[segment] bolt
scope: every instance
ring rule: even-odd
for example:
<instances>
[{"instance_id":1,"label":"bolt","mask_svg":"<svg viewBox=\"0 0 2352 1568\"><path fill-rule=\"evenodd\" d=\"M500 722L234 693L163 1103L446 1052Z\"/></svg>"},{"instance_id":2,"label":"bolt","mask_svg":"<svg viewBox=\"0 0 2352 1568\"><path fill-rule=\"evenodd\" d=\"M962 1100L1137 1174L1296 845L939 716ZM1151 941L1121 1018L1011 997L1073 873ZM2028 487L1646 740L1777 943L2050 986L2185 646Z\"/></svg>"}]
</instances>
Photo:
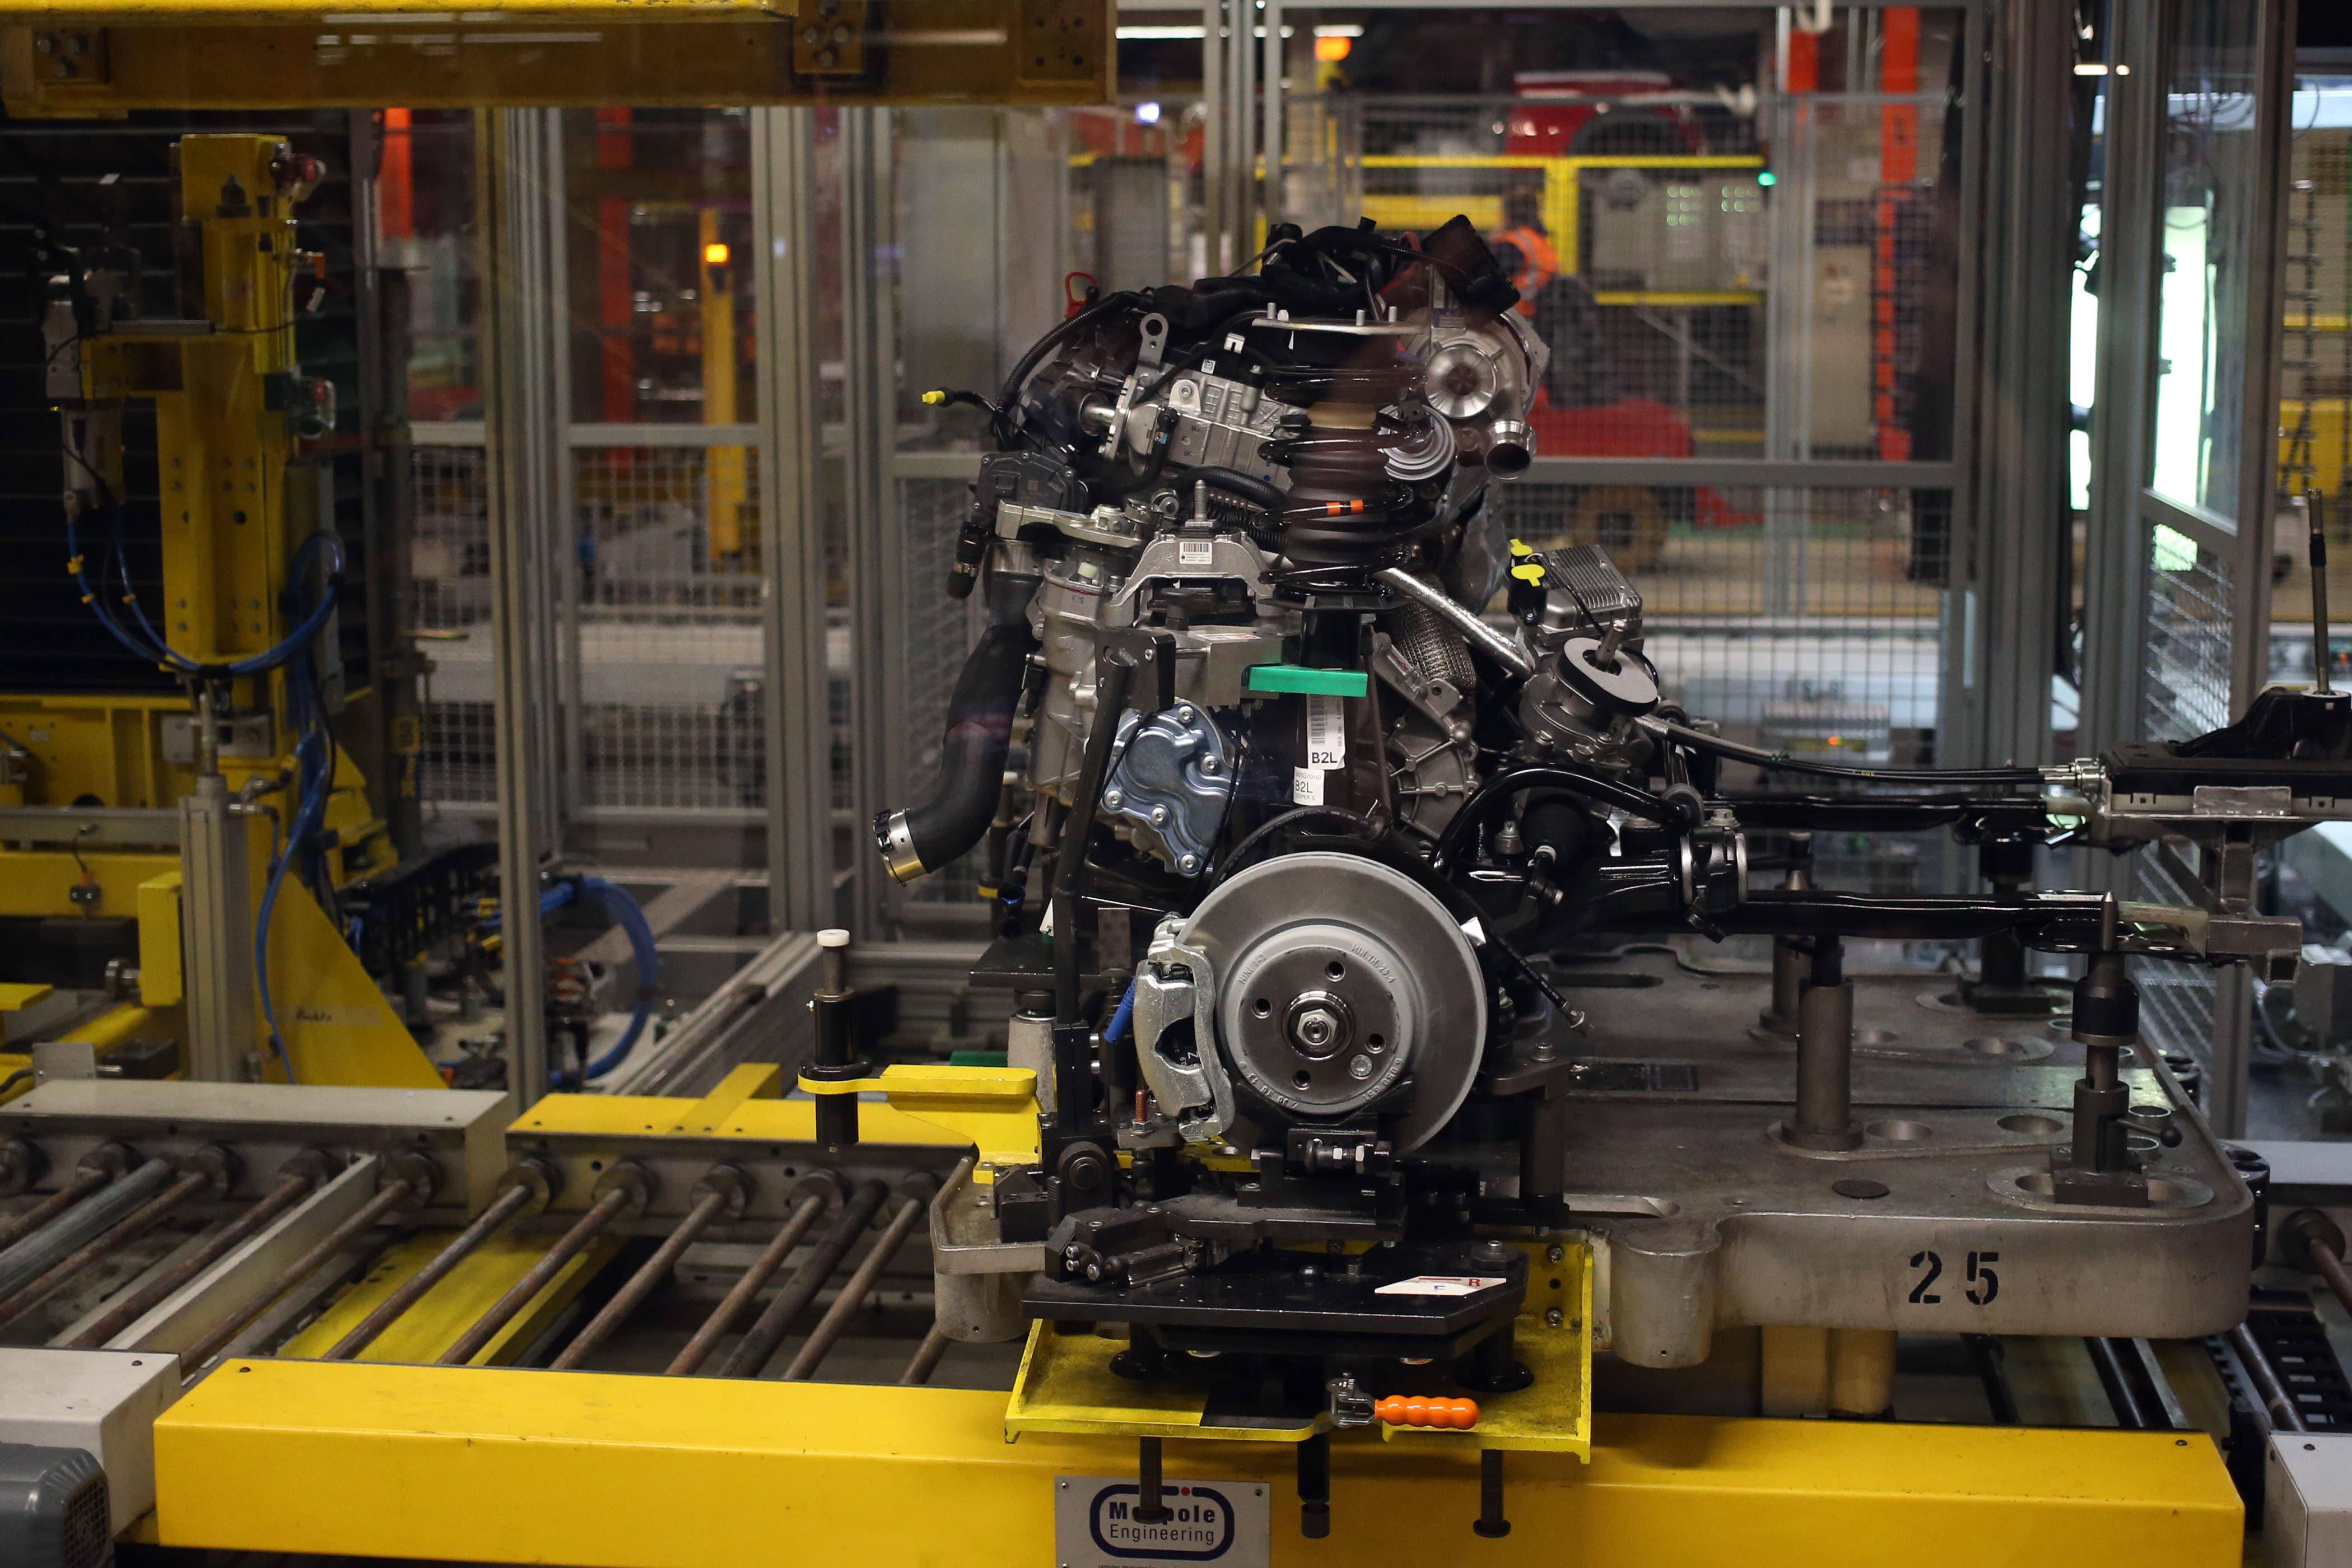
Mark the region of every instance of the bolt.
<instances>
[{"instance_id":1,"label":"bolt","mask_svg":"<svg viewBox=\"0 0 2352 1568\"><path fill-rule=\"evenodd\" d=\"M1155 805L1150 810L1150 818L1154 826L1164 825L1170 819L1170 812L1165 805Z\"/></svg>"},{"instance_id":2,"label":"bolt","mask_svg":"<svg viewBox=\"0 0 2352 1568\"><path fill-rule=\"evenodd\" d=\"M803 43L814 47L821 41L822 33L819 28L813 26L803 30Z\"/></svg>"},{"instance_id":3,"label":"bolt","mask_svg":"<svg viewBox=\"0 0 2352 1568\"><path fill-rule=\"evenodd\" d=\"M1221 764L1217 758L1212 756L1202 758L1201 768L1203 773L1213 775L1220 770Z\"/></svg>"},{"instance_id":4,"label":"bolt","mask_svg":"<svg viewBox=\"0 0 2352 1568\"><path fill-rule=\"evenodd\" d=\"M1177 716L1180 722L1189 724L1192 722L1195 716L1193 709L1188 706L1182 706L1178 708Z\"/></svg>"},{"instance_id":5,"label":"bolt","mask_svg":"<svg viewBox=\"0 0 2352 1568\"><path fill-rule=\"evenodd\" d=\"M1188 853L1181 857L1179 863L1181 870L1188 873L1195 872L1199 869L1199 856Z\"/></svg>"},{"instance_id":6,"label":"bolt","mask_svg":"<svg viewBox=\"0 0 2352 1568\"><path fill-rule=\"evenodd\" d=\"M1349 1071L1351 1077L1359 1081L1369 1079L1373 1070L1373 1062L1368 1055L1358 1055L1349 1061Z\"/></svg>"},{"instance_id":7,"label":"bolt","mask_svg":"<svg viewBox=\"0 0 2352 1568\"><path fill-rule=\"evenodd\" d=\"M1108 808L1115 810L1122 806L1124 798L1121 790L1115 789L1106 791L1103 798L1104 805Z\"/></svg>"},{"instance_id":8,"label":"bolt","mask_svg":"<svg viewBox=\"0 0 2352 1568\"><path fill-rule=\"evenodd\" d=\"M1563 1263L1565 1257L1565 1249L1562 1245L1555 1243L1548 1248L1546 1256L1549 1262L1555 1264Z\"/></svg>"},{"instance_id":9,"label":"bolt","mask_svg":"<svg viewBox=\"0 0 2352 1568\"><path fill-rule=\"evenodd\" d=\"M1562 1326L1564 1322L1564 1314L1561 1309L1552 1308L1545 1312L1545 1320L1547 1326L1557 1329Z\"/></svg>"}]
</instances>

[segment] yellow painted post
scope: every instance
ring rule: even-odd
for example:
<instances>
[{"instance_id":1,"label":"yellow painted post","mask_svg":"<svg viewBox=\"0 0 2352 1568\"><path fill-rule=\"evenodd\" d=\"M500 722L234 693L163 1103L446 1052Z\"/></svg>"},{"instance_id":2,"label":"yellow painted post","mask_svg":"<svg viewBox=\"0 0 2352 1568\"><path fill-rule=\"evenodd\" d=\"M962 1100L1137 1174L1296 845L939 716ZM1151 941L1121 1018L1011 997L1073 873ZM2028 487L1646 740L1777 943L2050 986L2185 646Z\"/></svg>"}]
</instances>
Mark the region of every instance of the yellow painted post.
<instances>
[{"instance_id":1,"label":"yellow painted post","mask_svg":"<svg viewBox=\"0 0 2352 1568\"><path fill-rule=\"evenodd\" d=\"M699 214L701 340L704 423L715 425L738 423L738 367L733 287L737 260L720 236L718 210L705 207ZM741 446L716 446L705 453L709 543L714 565L742 556L747 539L743 514L748 497L747 454Z\"/></svg>"}]
</instances>

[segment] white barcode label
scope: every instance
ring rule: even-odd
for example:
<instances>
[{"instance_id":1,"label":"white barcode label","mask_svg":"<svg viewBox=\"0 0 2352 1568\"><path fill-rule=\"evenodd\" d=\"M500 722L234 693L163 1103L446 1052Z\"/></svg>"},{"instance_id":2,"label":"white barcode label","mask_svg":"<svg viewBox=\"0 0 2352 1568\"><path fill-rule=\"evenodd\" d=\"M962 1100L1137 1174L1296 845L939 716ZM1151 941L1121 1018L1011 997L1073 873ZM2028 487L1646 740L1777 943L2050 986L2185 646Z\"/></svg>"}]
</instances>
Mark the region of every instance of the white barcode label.
<instances>
[{"instance_id":1,"label":"white barcode label","mask_svg":"<svg viewBox=\"0 0 2352 1568\"><path fill-rule=\"evenodd\" d=\"M1320 768L1294 768L1291 797L1294 805L1322 805L1325 800L1325 774Z\"/></svg>"},{"instance_id":2,"label":"white barcode label","mask_svg":"<svg viewBox=\"0 0 2352 1568\"><path fill-rule=\"evenodd\" d=\"M1312 768L1338 768L1346 764L1345 700L1336 695L1311 694L1307 695L1307 766Z\"/></svg>"},{"instance_id":3,"label":"white barcode label","mask_svg":"<svg viewBox=\"0 0 2352 1568\"><path fill-rule=\"evenodd\" d=\"M1179 565L1184 567L1209 567L1214 563L1214 544L1213 539L1180 538L1178 542Z\"/></svg>"},{"instance_id":4,"label":"white barcode label","mask_svg":"<svg viewBox=\"0 0 2352 1568\"><path fill-rule=\"evenodd\" d=\"M1499 1277L1417 1276L1377 1287L1375 1294L1395 1296L1453 1297L1465 1296L1507 1283L1507 1279Z\"/></svg>"}]
</instances>

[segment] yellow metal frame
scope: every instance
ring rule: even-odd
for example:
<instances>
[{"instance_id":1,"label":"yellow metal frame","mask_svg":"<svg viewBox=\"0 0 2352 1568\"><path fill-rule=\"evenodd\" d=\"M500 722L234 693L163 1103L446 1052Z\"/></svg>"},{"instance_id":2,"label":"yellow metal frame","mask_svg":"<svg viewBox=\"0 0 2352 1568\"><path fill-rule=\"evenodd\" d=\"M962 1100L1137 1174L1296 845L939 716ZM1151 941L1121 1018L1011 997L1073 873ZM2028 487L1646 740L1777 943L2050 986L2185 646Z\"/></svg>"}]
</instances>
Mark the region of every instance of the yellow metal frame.
<instances>
[{"instance_id":1,"label":"yellow metal frame","mask_svg":"<svg viewBox=\"0 0 2352 1568\"><path fill-rule=\"evenodd\" d=\"M289 411L270 407L269 378L295 370L293 279L304 261L277 162L288 144L269 134L196 134L175 144L180 203L201 262L203 332L153 330L134 318L79 340L84 395L96 412L137 400L153 404L157 424L163 588L156 630L176 653L201 664L223 664L266 652L289 631L281 606L300 532L323 521L289 508L289 469L298 444ZM307 888L289 878L279 892L268 936L273 1002L297 1075L305 1082L438 1088L442 1081ZM0 695L0 725L30 757L30 784L9 789L10 803L60 809L90 798L107 807L166 810L195 786L193 767L164 758L163 724L191 712L185 697L139 695ZM184 1040L181 860L176 851L99 847L0 851L0 916L134 916L139 925L140 1009L120 1009L78 1035L105 1050L129 1037L111 1022L129 1015ZM384 823L373 815L358 768L338 748L323 821L338 839L328 870L338 883L393 863ZM280 747L274 756L220 759L228 789L289 774L292 768L288 676L283 670L235 682L236 704L273 714ZM104 418L92 418L93 463L119 495L122 486L120 446ZM247 835L252 908L258 914L273 835L257 819ZM257 802L282 824L292 804L282 791ZM258 1019L253 1048L267 1058L265 1024ZM90 565L92 591L113 593Z\"/></svg>"},{"instance_id":2,"label":"yellow metal frame","mask_svg":"<svg viewBox=\"0 0 2352 1568\"><path fill-rule=\"evenodd\" d=\"M276 1361L231 1361L186 1395L156 1424L157 1540L174 1547L655 1568L698 1568L785 1560L885 1568L1050 1563L1057 1477L1133 1474L1132 1439L1037 1433L1006 1443L1002 1395L986 1391ZM1584 1568L1651 1568L1736 1560L1748 1568L1966 1568L2082 1560L2154 1562L2173 1568L2237 1568L2242 1551L2242 1511L2212 1442L2203 1435L1601 1415L1588 1466L1567 1455L1513 1455L1507 1473L1508 1542L1474 1538L1479 1462L1469 1448L1382 1444L1365 1432L1334 1437L1331 1536L1300 1537L1291 1453L1265 1444L1169 1445L1169 1477L1264 1483L1274 1505L1273 1558L1282 1567L1424 1568L1433 1555L1501 1563L1559 1556Z\"/></svg>"},{"instance_id":3,"label":"yellow metal frame","mask_svg":"<svg viewBox=\"0 0 2352 1568\"><path fill-rule=\"evenodd\" d=\"M821 8L822 0L533 0L522 6L495 9L410 0L362 6L276 2L244 6L215 0L64 0L41 6L39 24L0 32L0 91L12 113L28 117L118 114L133 109L272 109L394 103L417 107L550 106L622 102L645 107L811 103L1108 104L1115 97L1115 6L1108 0L889 0L886 30L869 34L863 0ZM830 65L796 41L810 28L848 26L852 37ZM78 44L70 57L59 46L68 33Z\"/></svg>"}]
</instances>

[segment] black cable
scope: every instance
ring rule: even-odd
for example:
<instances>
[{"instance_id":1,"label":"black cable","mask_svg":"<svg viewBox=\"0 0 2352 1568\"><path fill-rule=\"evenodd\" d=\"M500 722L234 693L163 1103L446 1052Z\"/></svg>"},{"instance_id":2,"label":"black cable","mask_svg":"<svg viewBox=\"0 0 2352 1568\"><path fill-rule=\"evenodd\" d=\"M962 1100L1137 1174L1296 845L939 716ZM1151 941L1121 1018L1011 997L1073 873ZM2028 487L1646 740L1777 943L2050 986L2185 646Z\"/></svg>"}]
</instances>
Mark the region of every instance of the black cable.
<instances>
[{"instance_id":1,"label":"black cable","mask_svg":"<svg viewBox=\"0 0 2352 1568\"><path fill-rule=\"evenodd\" d=\"M1340 808L1325 806L1307 806L1291 809L1270 819L1244 837L1234 849L1216 870L1204 891L1212 891L1248 863L1252 852L1276 831L1308 819L1327 819L1345 822L1368 840L1377 836L1378 830L1370 819Z\"/></svg>"},{"instance_id":2,"label":"black cable","mask_svg":"<svg viewBox=\"0 0 2352 1568\"><path fill-rule=\"evenodd\" d=\"M1662 721L1649 727L1678 744L1764 768L1858 780L1988 786L2000 785L2042 784L2044 777L2039 768L2016 767L1970 769L1880 769L1851 768L1799 759L1785 752L1771 752L1726 740L1678 724Z\"/></svg>"}]
</instances>

